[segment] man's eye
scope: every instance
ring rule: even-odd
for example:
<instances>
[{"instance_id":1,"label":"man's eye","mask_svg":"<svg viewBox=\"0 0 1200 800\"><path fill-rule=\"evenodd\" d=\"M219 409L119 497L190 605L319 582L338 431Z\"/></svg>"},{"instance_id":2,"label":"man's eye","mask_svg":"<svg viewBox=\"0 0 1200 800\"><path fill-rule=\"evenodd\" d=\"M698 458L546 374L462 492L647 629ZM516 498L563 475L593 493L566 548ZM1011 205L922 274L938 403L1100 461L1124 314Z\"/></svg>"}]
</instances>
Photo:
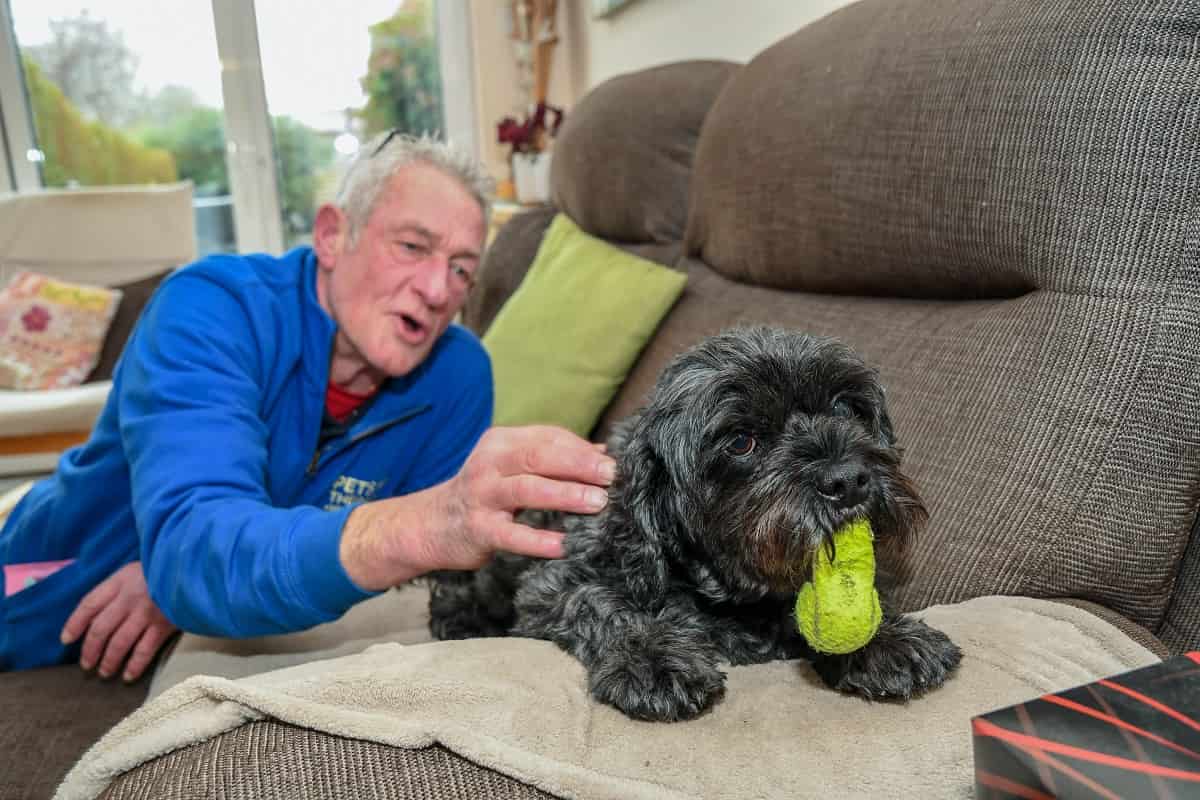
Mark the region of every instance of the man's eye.
<instances>
[{"instance_id":1,"label":"man's eye","mask_svg":"<svg viewBox=\"0 0 1200 800\"><path fill-rule=\"evenodd\" d=\"M473 285L474 281L474 277L471 271L460 265L451 263L450 266L450 272L454 279L469 287Z\"/></svg>"},{"instance_id":2,"label":"man's eye","mask_svg":"<svg viewBox=\"0 0 1200 800\"><path fill-rule=\"evenodd\" d=\"M750 454L755 448L756 442L753 437L746 434L736 434L726 447L727 451L733 455L738 456L745 456Z\"/></svg>"},{"instance_id":3,"label":"man's eye","mask_svg":"<svg viewBox=\"0 0 1200 800\"><path fill-rule=\"evenodd\" d=\"M411 253L418 253L423 252L424 248L418 243L407 241L401 241L400 244L403 249Z\"/></svg>"}]
</instances>

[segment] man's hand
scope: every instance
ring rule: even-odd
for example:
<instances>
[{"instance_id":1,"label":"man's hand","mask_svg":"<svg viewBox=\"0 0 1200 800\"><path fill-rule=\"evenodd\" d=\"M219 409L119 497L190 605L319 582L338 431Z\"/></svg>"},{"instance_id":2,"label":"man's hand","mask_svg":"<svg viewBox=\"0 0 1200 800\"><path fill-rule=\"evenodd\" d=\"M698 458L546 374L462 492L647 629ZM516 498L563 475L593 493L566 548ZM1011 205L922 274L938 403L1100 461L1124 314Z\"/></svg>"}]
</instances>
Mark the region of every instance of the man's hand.
<instances>
[{"instance_id":1,"label":"man's hand","mask_svg":"<svg viewBox=\"0 0 1200 800\"><path fill-rule=\"evenodd\" d=\"M606 488L615 476L615 462L598 447L564 429L546 425L515 428L493 428L486 432L458 474L447 482L415 495L363 504L352 512L344 528L340 552L342 563L351 579L363 589L380 590L435 569L475 569L488 562L497 550L545 558L561 557L563 534L531 528L513 520L517 510L532 508L578 513L596 513L608 502Z\"/></svg>"},{"instance_id":2,"label":"man's hand","mask_svg":"<svg viewBox=\"0 0 1200 800\"><path fill-rule=\"evenodd\" d=\"M594 514L607 504L607 492L602 488L613 481L616 463L588 442L561 428L531 426L522 428L493 428L485 434L457 476L449 482L447 497L447 535L438 554L448 568L471 569L484 565L496 550L551 559L562 555L562 533L532 529L514 521L514 514L521 509L530 508Z\"/></svg>"},{"instance_id":3,"label":"man's hand","mask_svg":"<svg viewBox=\"0 0 1200 800\"><path fill-rule=\"evenodd\" d=\"M123 679L130 682L139 678L165 641L176 629L151 601L140 562L133 562L121 568L99 584L83 598L64 626L61 636L63 644L74 642L86 631L80 659L81 668L89 670L98 663L100 677L109 678L124 664Z\"/></svg>"}]
</instances>

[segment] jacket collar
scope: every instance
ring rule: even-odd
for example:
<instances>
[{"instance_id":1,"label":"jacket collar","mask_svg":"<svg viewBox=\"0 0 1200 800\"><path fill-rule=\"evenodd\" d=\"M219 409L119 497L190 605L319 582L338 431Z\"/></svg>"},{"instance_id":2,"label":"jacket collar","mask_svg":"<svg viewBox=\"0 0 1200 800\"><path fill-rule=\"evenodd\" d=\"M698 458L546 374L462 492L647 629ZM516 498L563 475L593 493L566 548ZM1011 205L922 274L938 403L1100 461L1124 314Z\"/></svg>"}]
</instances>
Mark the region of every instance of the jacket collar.
<instances>
[{"instance_id":1,"label":"jacket collar","mask_svg":"<svg viewBox=\"0 0 1200 800\"><path fill-rule=\"evenodd\" d=\"M329 371L329 362L337 325L319 303L316 289L318 265L315 253L309 246L297 249L300 261L301 285L303 353L304 373L310 391L318 391L323 402Z\"/></svg>"}]
</instances>

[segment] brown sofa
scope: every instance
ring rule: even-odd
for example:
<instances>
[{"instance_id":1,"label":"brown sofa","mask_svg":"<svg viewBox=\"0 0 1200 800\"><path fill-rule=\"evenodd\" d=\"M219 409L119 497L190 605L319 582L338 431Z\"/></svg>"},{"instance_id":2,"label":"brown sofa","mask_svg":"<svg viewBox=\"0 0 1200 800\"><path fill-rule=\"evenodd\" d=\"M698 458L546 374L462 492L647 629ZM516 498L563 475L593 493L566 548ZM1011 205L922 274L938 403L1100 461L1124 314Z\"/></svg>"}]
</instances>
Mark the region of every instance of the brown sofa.
<instances>
[{"instance_id":1,"label":"brown sofa","mask_svg":"<svg viewBox=\"0 0 1200 800\"><path fill-rule=\"evenodd\" d=\"M1014 595L1056 601L1076 629L1103 618L1088 652L1061 654L1059 662L1137 648L1149 658L1200 647L1200 537L1195 534L1200 487L1200 116L1200 0L1026 0L1001 4L984 0L862 0L778 42L744 66L717 61L675 64L616 78L592 91L570 114L556 144L553 208L520 215L504 226L491 250L464 319L481 332L523 276L554 213L561 209L591 234L687 274L688 285L605 413L595 436L635 408L666 360L703 336L741 322L766 322L844 338L881 369L908 467L932 511L930 525L907 557L900 600L907 611L985 598L931 613L958 615L957 637L969 648L959 681L977 687L1009 667L987 646L1002 635L1003 610L1023 608ZM130 769L107 788L104 797L498 797L593 796L578 783L549 781L503 748L473 764L447 737L419 747L389 747L368 735L338 736L265 715ZM969 714L984 711L965 697L950 721L932 714L956 689L953 681L926 700L871 713L912 716L906 735L879 741L863 728L852 733L877 765L822 785L789 784L759 795L905 796L905 787L871 781L871 770L913 757L912 741L966 741ZM553 655L497 641L419 645L419 656L449 673L469 658ZM1030 626L1012 638L1012 661L1028 673L1063 665L1036 662L1016 645L1058 635ZM963 797L971 788L959 762L952 781L921 794ZM646 781L595 796L656 796ZM713 773L748 769L731 757L695 766ZM320 668L367 662L311 663L304 677L320 691ZM827 718L828 728L794 746L812 749L841 726ZM508 704L494 710L517 721L538 709ZM739 688L751 685L766 666L738 671ZM662 767L677 783L664 796L684 796L687 778ZM680 729L658 727L639 733L666 741ZM288 681L283 673L246 685L260 689ZM455 647L455 658L439 661L436 648ZM594 724L621 724L597 710ZM136 722L153 735L148 715Z\"/></svg>"}]
</instances>

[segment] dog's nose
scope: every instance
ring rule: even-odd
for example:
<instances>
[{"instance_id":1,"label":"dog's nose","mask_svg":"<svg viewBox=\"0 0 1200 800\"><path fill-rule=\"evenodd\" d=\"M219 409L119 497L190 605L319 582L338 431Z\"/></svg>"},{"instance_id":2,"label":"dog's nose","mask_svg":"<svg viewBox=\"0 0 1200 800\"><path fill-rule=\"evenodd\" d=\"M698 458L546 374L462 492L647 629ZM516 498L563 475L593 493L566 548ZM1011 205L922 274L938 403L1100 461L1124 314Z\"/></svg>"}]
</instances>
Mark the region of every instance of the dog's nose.
<instances>
[{"instance_id":1,"label":"dog's nose","mask_svg":"<svg viewBox=\"0 0 1200 800\"><path fill-rule=\"evenodd\" d=\"M817 488L821 494L841 507L851 507L861 503L867 499L868 493L869 475L863 464L857 461L835 463L829 467L819 480Z\"/></svg>"}]
</instances>

